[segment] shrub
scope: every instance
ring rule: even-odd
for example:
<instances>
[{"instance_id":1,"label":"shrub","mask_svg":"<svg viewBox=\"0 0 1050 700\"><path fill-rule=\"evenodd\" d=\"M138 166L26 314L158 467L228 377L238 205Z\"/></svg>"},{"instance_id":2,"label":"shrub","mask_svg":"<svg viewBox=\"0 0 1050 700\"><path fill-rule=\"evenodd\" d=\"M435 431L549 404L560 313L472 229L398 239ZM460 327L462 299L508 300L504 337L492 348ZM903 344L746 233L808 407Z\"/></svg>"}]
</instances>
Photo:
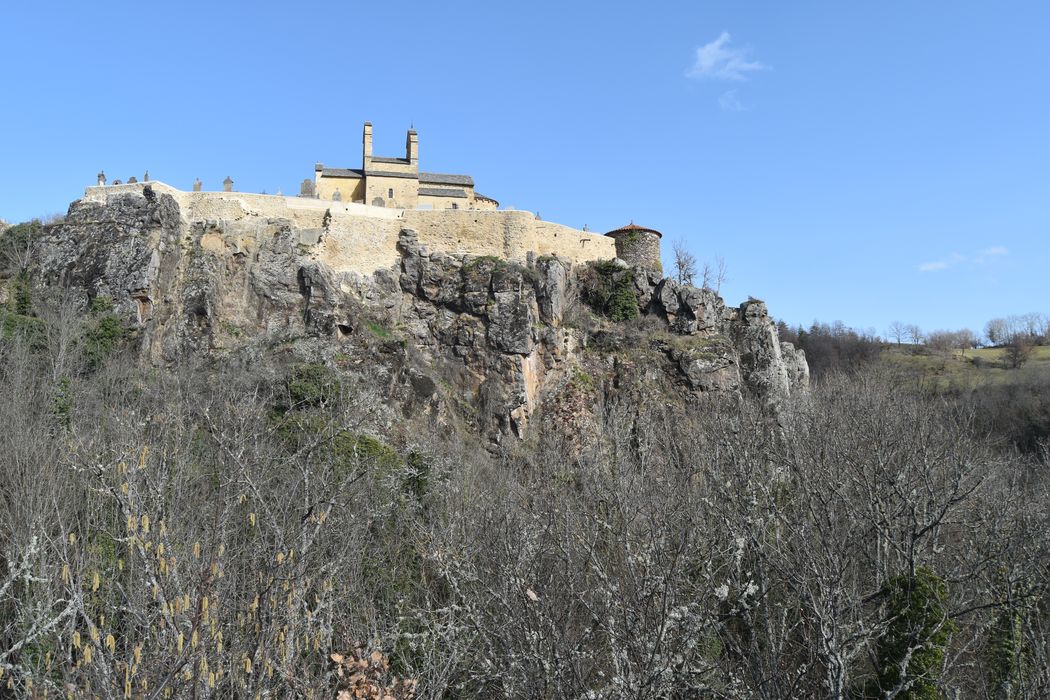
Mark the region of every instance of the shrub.
<instances>
[{"instance_id":1,"label":"shrub","mask_svg":"<svg viewBox=\"0 0 1050 700\"><path fill-rule=\"evenodd\" d=\"M997 697L1007 698L1022 697L1019 691L1024 685L1028 662L1024 640L1024 621L1019 609L1007 608L1000 612L991 628L987 645L988 677L991 688Z\"/></svg>"},{"instance_id":2,"label":"shrub","mask_svg":"<svg viewBox=\"0 0 1050 700\"><path fill-rule=\"evenodd\" d=\"M580 275L583 300L598 313L616 322L633 319L639 316L638 302L634 287L633 273L630 269L620 267L612 261L591 262Z\"/></svg>"},{"instance_id":3,"label":"shrub","mask_svg":"<svg viewBox=\"0 0 1050 700\"><path fill-rule=\"evenodd\" d=\"M114 307L112 299L108 296L104 295L98 295L91 300L89 306L89 313L96 316L112 312Z\"/></svg>"},{"instance_id":4,"label":"shrub","mask_svg":"<svg viewBox=\"0 0 1050 700\"><path fill-rule=\"evenodd\" d=\"M385 475L395 470L401 463L397 452L387 444L369 435L356 435L343 431L336 435L333 444L333 448L338 466L349 474L353 471L353 467L359 465L368 467L370 471L378 475Z\"/></svg>"},{"instance_id":5,"label":"shrub","mask_svg":"<svg viewBox=\"0 0 1050 700\"><path fill-rule=\"evenodd\" d=\"M10 227L0 232L0 272L11 274L24 272L28 269L31 257L32 245L32 239L41 232L43 225L39 218L28 222L24 222Z\"/></svg>"},{"instance_id":6,"label":"shrub","mask_svg":"<svg viewBox=\"0 0 1050 700\"><path fill-rule=\"evenodd\" d=\"M25 338L31 347L38 350L43 348L45 343L44 327L41 320L31 316L0 311L0 337L7 339L18 337Z\"/></svg>"},{"instance_id":7,"label":"shrub","mask_svg":"<svg viewBox=\"0 0 1050 700\"><path fill-rule=\"evenodd\" d=\"M335 653L331 654L330 658L336 665L336 674L338 678L338 700L349 700L353 698L361 698L365 700L410 700L416 696L416 680L398 678L391 672L389 659L379 651L369 653L359 647L347 656Z\"/></svg>"},{"instance_id":8,"label":"shrub","mask_svg":"<svg viewBox=\"0 0 1050 700\"><path fill-rule=\"evenodd\" d=\"M98 366L128 335L128 331L118 317L111 313L105 313L89 325L83 337L85 358L91 366Z\"/></svg>"},{"instance_id":9,"label":"shrub","mask_svg":"<svg viewBox=\"0 0 1050 700\"><path fill-rule=\"evenodd\" d=\"M907 700L936 700L941 697L936 685L944 659L945 649L956 626L948 616L948 588L944 581L928 567L918 567L913 575L901 575L889 581L882 591L890 620L887 632L879 641L876 651L878 667L878 689L883 692L903 686L905 690L894 696Z\"/></svg>"},{"instance_id":10,"label":"shrub","mask_svg":"<svg viewBox=\"0 0 1050 700\"><path fill-rule=\"evenodd\" d=\"M25 273L20 273L16 277L13 283L12 297L13 301L13 309L16 314L23 315L30 315L32 308L32 301L31 290L28 277Z\"/></svg>"},{"instance_id":11,"label":"shrub","mask_svg":"<svg viewBox=\"0 0 1050 700\"><path fill-rule=\"evenodd\" d=\"M290 408L299 408L311 406L318 406L331 400L339 392L340 384L330 369L321 363L302 363L294 367L291 375L287 381L286 386L290 402Z\"/></svg>"},{"instance_id":12,"label":"shrub","mask_svg":"<svg viewBox=\"0 0 1050 700\"><path fill-rule=\"evenodd\" d=\"M383 339L389 339L392 335L391 331L380 323L373 321L368 321L366 324L371 333L378 338Z\"/></svg>"},{"instance_id":13,"label":"shrub","mask_svg":"<svg viewBox=\"0 0 1050 700\"><path fill-rule=\"evenodd\" d=\"M1029 336L1018 334L1011 338L1004 351L1004 361L1007 367L1013 369L1018 369L1024 365L1031 357L1035 344L1035 339Z\"/></svg>"}]
</instances>

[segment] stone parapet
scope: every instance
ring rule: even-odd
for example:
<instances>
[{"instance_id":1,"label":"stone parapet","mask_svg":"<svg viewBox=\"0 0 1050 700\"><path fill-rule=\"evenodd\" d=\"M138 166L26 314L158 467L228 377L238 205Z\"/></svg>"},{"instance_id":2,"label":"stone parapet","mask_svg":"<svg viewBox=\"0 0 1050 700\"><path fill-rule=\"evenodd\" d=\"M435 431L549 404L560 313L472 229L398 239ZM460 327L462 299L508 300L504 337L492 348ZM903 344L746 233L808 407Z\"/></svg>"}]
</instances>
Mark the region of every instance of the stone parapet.
<instances>
[{"instance_id":1,"label":"stone parapet","mask_svg":"<svg viewBox=\"0 0 1050 700\"><path fill-rule=\"evenodd\" d=\"M158 181L90 187L85 192L85 200L101 203L128 193L140 193L149 186L155 194L169 194L179 206L181 218L186 222L236 222L239 229L265 231L272 220L289 220L296 228L309 233L300 240L311 248L311 254L334 270L368 275L396 264L399 256L396 246L401 227L410 227L418 232L419 242L432 251L494 257L521 262L533 257L557 255L577 264L616 257L616 244L612 238L537 219L532 212L513 210L437 210L395 209L350 202L335 202L303 197L255 194L240 192L185 192Z\"/></svg>"}]
</instances>

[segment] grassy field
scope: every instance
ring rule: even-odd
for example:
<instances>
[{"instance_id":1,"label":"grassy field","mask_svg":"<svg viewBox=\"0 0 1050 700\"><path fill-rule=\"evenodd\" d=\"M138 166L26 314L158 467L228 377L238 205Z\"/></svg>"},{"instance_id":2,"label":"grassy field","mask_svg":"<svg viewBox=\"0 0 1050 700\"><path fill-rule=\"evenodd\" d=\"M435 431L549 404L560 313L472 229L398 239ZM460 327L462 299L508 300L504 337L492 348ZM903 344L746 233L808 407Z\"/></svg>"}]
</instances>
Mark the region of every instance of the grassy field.
<instances>
[{"instance_id":1,"label":"grassy field","mask_svg":"<svg viewBox=\"0 0 1050 700\"><path fill-rule=\"evenodd\" d=\"M997 348L974 349L944 353L904 345L900 346L888 346L882 355L882 361L894 368L914 374L918 380L937 390L966 390L989 384L1002 385L1030 382L1050 378L1050 346L1036 347L1026 365L1018 369L1007 369L1003 360L1004 350Z\"/></svg>"}]
</instances>

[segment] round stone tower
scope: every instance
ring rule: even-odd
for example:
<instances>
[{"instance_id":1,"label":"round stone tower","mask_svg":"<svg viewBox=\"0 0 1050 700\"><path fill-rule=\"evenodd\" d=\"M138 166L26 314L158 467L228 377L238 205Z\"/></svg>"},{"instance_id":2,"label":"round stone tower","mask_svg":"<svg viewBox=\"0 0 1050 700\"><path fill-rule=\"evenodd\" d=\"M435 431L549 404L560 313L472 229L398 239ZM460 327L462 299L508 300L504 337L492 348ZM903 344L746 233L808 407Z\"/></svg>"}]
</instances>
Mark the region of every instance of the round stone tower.
<instances>
[{"instance_id":1,"label":"round stone tower","mask_svg":"<svg viewBox=\"0 0 1050 700\"><path fill-rule=\"evenodd\" d=\"M609 232L604 235L614 238L617 256L632 266L638 266L648 269L662 271L662 267L660 251L660 241L662 234L658 231L631 223L627 225Z\"/></svg>"}]
</instances>

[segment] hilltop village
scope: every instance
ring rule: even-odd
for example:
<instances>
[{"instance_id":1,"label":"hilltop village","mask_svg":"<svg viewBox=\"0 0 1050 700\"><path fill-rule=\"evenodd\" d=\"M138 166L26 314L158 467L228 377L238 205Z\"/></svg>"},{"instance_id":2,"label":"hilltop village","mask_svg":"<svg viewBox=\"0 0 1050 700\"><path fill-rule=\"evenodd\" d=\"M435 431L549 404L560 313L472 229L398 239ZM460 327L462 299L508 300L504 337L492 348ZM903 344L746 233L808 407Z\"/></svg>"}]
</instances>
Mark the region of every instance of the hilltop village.
<instances>
[{"instance_id":1,"label":"hilltop village","mask_svg":"<svg viewBox=\"0 0 1050 700\"><path fill-rule=\"evenodd\" d=\"M397 243L401 228L414 229L421 244L436 252L496 257L524 263L530 256L558 255L574 263L620 258L629 264L660 270L660 232L632 223L603 235L543 220L531 212L498 208L500 202L477 191L470 175L420 171L419 136L413 128L407 132L405 157L374 156L371 122L364 123L362 135L362 160L360 168L329 167L317 162L313 178L303 179L298 196L271 195L236 192L233 179L226 177L222 191L205 191L199 178L188 192L148 178L108 182L103 171L98 174L96 185L85 190L85 200L101 203L118 194L143 191L147 186L155 193L169 194L178 202L184 220L242 222L287 219L296 224L303 245L316 246L324 237L326 245L317 251L319 259L337 269L366 275L395 264L398 260Z\"/></svg>"}]
</instances>

